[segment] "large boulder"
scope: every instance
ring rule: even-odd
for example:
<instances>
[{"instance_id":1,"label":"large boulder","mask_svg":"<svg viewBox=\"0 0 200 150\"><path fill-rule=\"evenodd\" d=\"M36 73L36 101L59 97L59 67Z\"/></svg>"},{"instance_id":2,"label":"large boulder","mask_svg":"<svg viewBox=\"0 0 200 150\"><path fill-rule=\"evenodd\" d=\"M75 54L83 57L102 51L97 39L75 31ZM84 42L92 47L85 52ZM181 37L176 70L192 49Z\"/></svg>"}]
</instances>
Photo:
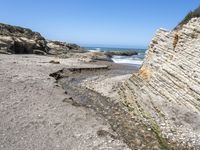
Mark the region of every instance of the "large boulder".
<instances>
[{"instance_id":1,"label":"large boulder","mask_svg":"<svg viewBox=\"0 0 200 150\"><path fill-rule=\"evenodd\" d=\"M0 23L0 49L1 53L21 54L29 54L33 53L34 49L40 50L46 52L48 52L48 48L46 45L47 42L46 42L45 38L40 35L41 34L37 32L33 32L32 30L25 28L3 24Z\"/></svg>"}]
</instances>

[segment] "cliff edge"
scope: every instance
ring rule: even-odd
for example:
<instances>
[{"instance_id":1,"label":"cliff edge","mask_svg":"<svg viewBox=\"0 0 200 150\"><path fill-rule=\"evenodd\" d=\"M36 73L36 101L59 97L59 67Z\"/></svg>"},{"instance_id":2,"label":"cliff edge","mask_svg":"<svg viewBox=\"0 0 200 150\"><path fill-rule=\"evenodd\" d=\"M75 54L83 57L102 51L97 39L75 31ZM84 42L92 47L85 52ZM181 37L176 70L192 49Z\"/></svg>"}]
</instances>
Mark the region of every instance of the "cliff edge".
<instances>
[{"instance_id":1,"label":"cliff edge","mask_svg":"<svg viewBox=\"0 0 200 150\"><path fill-rule=\"evenodd\" d=\"M133 75L121 88L121 94L122 98L127 105L132 108L133 112L142 119L145 123L150 125L153 130L160 136L166 137L168 139L172 142L177 142L181 145L188 147L193 147L197 148L200 147L200 58L200 18L192 18L188 23L183 25L181 29L177 30L169 31L162 29L158 31L150 44L144 61L138 73Z\"/></svg>"}]
</instances>

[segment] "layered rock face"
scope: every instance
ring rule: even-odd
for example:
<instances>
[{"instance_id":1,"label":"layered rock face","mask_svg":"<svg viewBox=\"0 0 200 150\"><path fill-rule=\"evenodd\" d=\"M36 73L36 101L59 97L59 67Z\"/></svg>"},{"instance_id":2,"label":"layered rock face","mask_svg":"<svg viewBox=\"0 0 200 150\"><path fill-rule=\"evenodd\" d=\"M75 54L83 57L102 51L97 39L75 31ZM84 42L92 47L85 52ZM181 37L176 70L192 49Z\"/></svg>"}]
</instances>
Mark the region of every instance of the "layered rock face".
<instances>
[{"instance_id":1,"label":"layered rock face","mask_svg":"<svg viewBox=\"0 0 200 150\"><path fill-rule=\"evenodd\" d=\"M46 40L37 32L33 32L32 30L15 26L8 25L4 24L0 24L0 52L3 53L25 54L27 54L34 53L34 49L37 52L47 52L48 50L47 46L46 45Z\"/></svg>"},{"instance_id":2,"label":"layered rock face","mask_svg":"<svg viewBox=\"0 0 200 150\"><path fill-rule=\"evenodd\" d=\"M121 89L121 94L122 98L128 106L133 108L135 114L140 117L144 121L155 129L155 124L159 129L159 131L163 133L166 137L172 141L177 141L188 147L194 146L199 149L200 143L200 18L194 18L184 25L178 30L172 31L168 31L161 29L157 32L148 49L145 60L138 73L133 75L125 84Z\"/></svg>"}]
</instances>

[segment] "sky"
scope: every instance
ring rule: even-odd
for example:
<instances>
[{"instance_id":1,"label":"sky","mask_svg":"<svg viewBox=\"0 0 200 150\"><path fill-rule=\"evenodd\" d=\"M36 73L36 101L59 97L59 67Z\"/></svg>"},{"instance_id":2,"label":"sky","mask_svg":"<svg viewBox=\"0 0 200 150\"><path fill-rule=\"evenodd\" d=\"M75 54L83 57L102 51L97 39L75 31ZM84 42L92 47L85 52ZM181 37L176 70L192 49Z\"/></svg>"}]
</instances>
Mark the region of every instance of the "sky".
<instances>
[{"instance_id":1,"label":"sky","mask_svg":"<svg viewBox=\"0 0 200 150\"><path fill-rule=\"evenodd\" d=\"M58 40L72 43L76 43L82 46L91 46L114 47L146 48L157 30L158 28L172 29L179 23L190 10L197 8L200 4L200 0L0 0L1 9L0 10L0 22L8 24L26 27L39 32L46 38L52 40Z\"/></svg>"}]
</instances>

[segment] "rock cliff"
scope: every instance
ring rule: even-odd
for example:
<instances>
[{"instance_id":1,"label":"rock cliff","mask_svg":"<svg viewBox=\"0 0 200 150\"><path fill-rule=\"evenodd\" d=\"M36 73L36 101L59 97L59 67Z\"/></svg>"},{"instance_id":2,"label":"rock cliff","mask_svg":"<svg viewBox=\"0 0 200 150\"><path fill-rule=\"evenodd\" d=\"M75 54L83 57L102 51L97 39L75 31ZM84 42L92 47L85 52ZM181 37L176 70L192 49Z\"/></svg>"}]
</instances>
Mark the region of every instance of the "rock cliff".
<instances>
[{"instance_id":1,"label":"rock cliff","mask_svg":"<svg viewBox=\"0 0 200 150\"><path fill-rule=\"evenodd\" d=\"M6 25L8 24L1 24L0 22L0 53L9 54L34 54L32 53L39 54L54 54L58 55L61 54L65 54L69 52L75 53L76 52L84 52L84 49L83 49L79 46L75 44L71 44L63 42L55 41L50 41L41 36L41 34L37 32L33 32L33 31L29 29L16 26Z\"/></svg>"},{"instance_id":2,"label":"rock cliff","mask_svg":"<svg viewBox=\"0 0 200 150\"><path fill-rule=\"evenodd\" d=\"M1 53L9 53L20 54L25 53L27 54L34 53L34 50L40 50L44 52L47 52L48 49L46 45L46 40L37 32L33 32L32 30L20 27L3 24L0 24L0 49Z\"/></svg>"},{"instance_id":3,"label":"rock cliff","mask_svg":"<svg viewBox=\"0 0 200 150\"><path fill-rule=\"evenodd\" d=\"M120 92L121 98L127 106L132 108L131 110L147 124L149 124L154 131L159 135L165 136L167 138L172 142L177 142L187 147L191 147L200 148L200 18L194 18L177 30L169 31L162 29L158 31L150 44L144 61L138 73L133 75L121 88Z\"/></svg>"}]
</instances>

